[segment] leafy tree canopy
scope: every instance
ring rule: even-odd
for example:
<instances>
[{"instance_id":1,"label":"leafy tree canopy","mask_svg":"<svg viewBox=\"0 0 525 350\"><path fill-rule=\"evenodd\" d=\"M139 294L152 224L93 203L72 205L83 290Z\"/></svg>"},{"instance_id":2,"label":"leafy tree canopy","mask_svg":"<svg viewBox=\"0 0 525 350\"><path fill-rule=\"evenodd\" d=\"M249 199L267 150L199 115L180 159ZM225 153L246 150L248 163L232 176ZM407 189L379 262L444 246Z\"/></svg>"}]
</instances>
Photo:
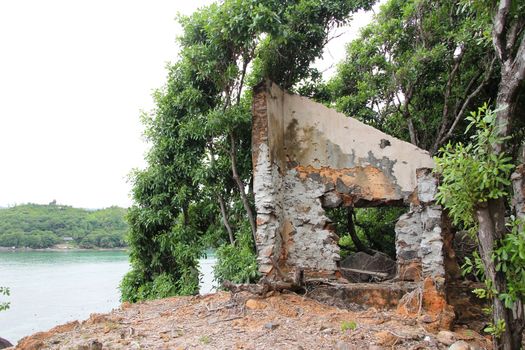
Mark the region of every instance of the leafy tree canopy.
<instances>
[{"instance_id":1,"label":"leafy tree canopy","mask_svg":"<svg viewBox=\"0 0 525 350\"><path fill-rule=\"evenodd\" d=\"M434 153L447 141L461 139L466 126L465 116L483 102L495 98L498 79L495 56L486 37L486 32L481 30L477 19L463 6L461 1L391 0L382 6L374 21L363 29L359 38L351 42L347 48L347 57L338 67L338 72L325 88L329 91L330 101L338 110Z\"/></svg>"}]
</instances>

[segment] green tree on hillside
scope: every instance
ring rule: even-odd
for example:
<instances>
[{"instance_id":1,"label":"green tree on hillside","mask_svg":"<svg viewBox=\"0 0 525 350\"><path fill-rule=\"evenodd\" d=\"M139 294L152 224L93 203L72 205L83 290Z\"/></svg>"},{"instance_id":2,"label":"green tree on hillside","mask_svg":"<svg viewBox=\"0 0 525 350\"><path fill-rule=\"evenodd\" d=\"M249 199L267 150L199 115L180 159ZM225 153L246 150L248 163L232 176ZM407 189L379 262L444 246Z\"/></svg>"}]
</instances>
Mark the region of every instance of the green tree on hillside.
<instances>
[{"instance_id":1,"label":"green tree on hillside","mask_svg":"<svg viewBox=\"0 0 525 350\"><path fill-rule=\"evenodd\" d=\"M11 247L46 248L64 242L64 237L72 237L74 243L83 248L112 248L125 246L124 236L129 226L124 219L126 209L115 207L97 210L88 210L59 205L55 204L46 205L26 204L0 210L0 246Z\"/></svg>"}]
</instances>

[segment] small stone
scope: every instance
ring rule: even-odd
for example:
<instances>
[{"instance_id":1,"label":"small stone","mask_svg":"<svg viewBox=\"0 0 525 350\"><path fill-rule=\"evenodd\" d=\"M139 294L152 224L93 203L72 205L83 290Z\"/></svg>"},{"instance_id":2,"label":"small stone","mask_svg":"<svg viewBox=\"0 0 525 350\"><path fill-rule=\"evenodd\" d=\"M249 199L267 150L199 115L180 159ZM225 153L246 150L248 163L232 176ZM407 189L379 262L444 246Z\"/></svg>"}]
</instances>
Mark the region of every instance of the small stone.
<instances>
[{"instance_id":1,"label":"small stone","mask_svg":"<svg viewBox=\"0 0 525 350\"><path fill-rule=\"evenodd\" d=\"M77 350L102 350L103 346L98 340L92 340L87 343L88 344L80 345L77 348Z\"/></svg>"},{"instance_id":2,"label":"small stone","mask_svg":"<svg viewBox=\"0 0 525 350\"><path fill-rule=\"evenodd\" d=\"M469 344L467 342L463 341L458 341L454 343L449 347L449 350L471 350L471 348Z\"/></svg>"},{"instance_id":3,"label":"small stone","mask_svg":"<svg viewBox=\"0 0 525 350\"><path fill-rule=\"evenodd\" d=\"M250 309L251 310L260 310L266 308L267 306L266 304L258 300L254 299L248 299L246 303L246 308Z\"/></svg>"},{"instance_id":4,"label":"small stone","mask_svg":"<svg viewBox=\"0 0 525 350\"><path fill-rule=\"evenodd\" d=\"M279 325L279 324L271 322L264 324L264 328L271 330L272 330L276 329Z\"/></svg>"},{"instance_id":5,"label":"small stone","mask_svg":"<svg viewBox=\"0 0 525 350\"><path fill-rule=\"evenodd\" d=\"M326 328L322 330L321 333L326 334L332 334L334 333L334 329L332 328Z\"/></svg>"},{"instance_id":6,"label":"small stone","mask_svg":"<svg viewBox=\"0 0 525 350\"><path fill-rule=\"evenodd\" d=\"M452 345L455 341L456 343L457 338L456 334L454 332L443 330L438 333L436 337L439 342L445 345Z\"/></svg>"},{"instance_id":7,"label":"small stone","mask_svg":"<svg viewBox=\"0 0 525 350\"><path fill-rule=\"evenodd\" d=\"M7 347L12 347L13 345L13 344L9 342L9 341L5 339L0 337L0 349L9 348Z\"/></svg>"},{"instance_id":8,"label":"small stone","mask_svg":"<svg viewBox=\"0 0 525 350\"><path fill-rule=\"evenodd\" d=\"M375 334L376 342L377 345L391 346L397 342L398 342L399 338L390 332L386 331L380 331Z\"/></svg>"},{"instance_id":9,"label":"small stone","mask_svg":"<svg viewBox=\"0 0 525 350\"><path fill-rule=\"evenodd\" d=\"M88 343L88 349L91 350L102 350L103 346L103 344L97 340L93 340Z\"/></svg>"},{"instance_id":10,"label":"small stone","mask_svg":"<svg viewBox=\"0 0 525 350\"><path fill-rule=\"evenodd\" d=\"M429 315L423 315L420 319L421 322L426 323L430 323L434 322L433 318Z\"/></svg>"},{"instance_id":11,"label":"small stone","mask_svg":"<svg viewBox=\"0 0 525 350\"><path fill-rule=\"evenodd\" d=\"M348 344L342 341L338 341L336 344L335 349L338 350L352 350L353 348Z\"/></svg>"},{"instance_id":12,"label":"small stone","mask_svg":"<svg viewBox=\"0 0 525 350\"><path fill-rule=\"evenodd\" d=\"M218 318L217 317L213 317L209 319L207 320L209 321L207 321L209 325L210 325L214 324L218 322Z\"/></svg>"}]
</instances>

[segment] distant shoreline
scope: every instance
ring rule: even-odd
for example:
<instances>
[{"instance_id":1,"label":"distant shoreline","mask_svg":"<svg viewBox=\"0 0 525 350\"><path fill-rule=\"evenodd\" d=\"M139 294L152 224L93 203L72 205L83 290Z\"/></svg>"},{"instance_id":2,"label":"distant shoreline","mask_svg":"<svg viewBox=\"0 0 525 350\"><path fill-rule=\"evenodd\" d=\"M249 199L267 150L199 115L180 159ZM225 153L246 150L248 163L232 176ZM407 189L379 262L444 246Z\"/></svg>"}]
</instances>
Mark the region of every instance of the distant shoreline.
<instances>
[{"instance_id":1,"label":"distant shoreline","mask_svg":"<svg viewBox=\"0 0 525 350\"><path fill-rule=\"evenodd\" d=\"M89 251L127 251L128 249L127 247L119 248L81 248L61 247L39 248L31 248L25 247L21 248L5 247L0 246L0 252L27 252L31 251L40 252L66 252Z\"/></svg>"}]
</instances>

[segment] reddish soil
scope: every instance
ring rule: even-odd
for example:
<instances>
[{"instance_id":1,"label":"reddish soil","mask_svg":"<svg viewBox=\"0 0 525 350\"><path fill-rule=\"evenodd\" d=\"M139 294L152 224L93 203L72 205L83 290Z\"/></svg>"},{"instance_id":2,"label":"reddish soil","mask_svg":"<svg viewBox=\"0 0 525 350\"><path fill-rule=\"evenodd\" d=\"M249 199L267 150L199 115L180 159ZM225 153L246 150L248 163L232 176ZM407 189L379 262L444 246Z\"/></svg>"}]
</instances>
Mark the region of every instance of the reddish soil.
<instances>
[{"instance_id":1,"label":"reddish soil","mask_svg":"<svg viewBox=\"0 0 525 350\"><path fill-rule=\"evenodd\" d=\"M303 296L289 293L272 295L262 298L243 292L233 295L226 291L204 296L178 297L133 304L125 304L108 314L93 314L89 319L82 322L73 322L22 339L16 348L25 350L50 349L97 350L108 349L308 349L414 349L448 349L451 341L465 340L469 345L460 349L479 349L490 348L488 340L472 330L460 328L452 332L443 332L447 337L429 331L422 316L409 316L393 311L383 311L372 308L356 312L325 305Z\"/></svg>"}]
</instances>

